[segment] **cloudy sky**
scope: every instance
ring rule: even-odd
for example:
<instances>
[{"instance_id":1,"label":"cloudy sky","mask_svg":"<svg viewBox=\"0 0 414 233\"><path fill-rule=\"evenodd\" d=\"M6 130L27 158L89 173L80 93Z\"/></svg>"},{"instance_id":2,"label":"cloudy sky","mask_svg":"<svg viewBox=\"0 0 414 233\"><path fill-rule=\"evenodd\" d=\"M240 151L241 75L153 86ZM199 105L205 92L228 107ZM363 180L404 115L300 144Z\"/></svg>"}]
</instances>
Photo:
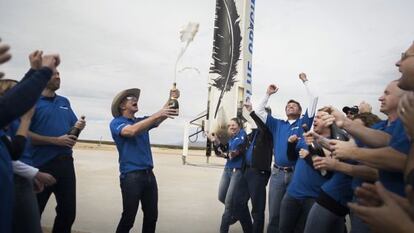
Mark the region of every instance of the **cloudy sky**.
<instances>
[{"instance_id":1,"label":"cloudy sky","mask_svg":"<svg viewBox=\"0 0 414 233\"><path fill-rule=\"evenodd\" d=\"M86 114L88 123L80 138L111 140L108 125L111 119L110 108L112 97L122 89L137 87L142 89L139 105L140 114L148 115L157 111L165 102L174 77L174 63L180 49L179 30L190 21L200 23L199 31L180 63L179 68L194 67L200 70L200 74L190 69L179 73L177 83L181 91L180 106L181 116L174 120L168 120L152 133L152 143L175 144L182 141L183 124L207 108L207 80L212 50L215 0L153 0L149 1L135 0L110 1L106 0L0 0L0 37L12 47L13 59L1 68L9 78L20 79L28 68L27 56L33 49L41 49L45 52L58 52L63 60L60 69L62 84L58 94L69 97L76 114ZM413 14L414 0L350 0L346 1L330 0L256 0L254 47L253 58L253 104L261 99L269 83L276 83L281 89L270 101L274 114L279 117L284 117L283 107L288 99L295 98L306 104L302 86L297 77L298 73L305 72L318 90L320 105L331 104L339 107L356 104L363 100L373 104L374 112L378 112L379 105L377 100L387 83L400 76L394 65L400 55L414 39Z\"/></svg>"}]
</instances>

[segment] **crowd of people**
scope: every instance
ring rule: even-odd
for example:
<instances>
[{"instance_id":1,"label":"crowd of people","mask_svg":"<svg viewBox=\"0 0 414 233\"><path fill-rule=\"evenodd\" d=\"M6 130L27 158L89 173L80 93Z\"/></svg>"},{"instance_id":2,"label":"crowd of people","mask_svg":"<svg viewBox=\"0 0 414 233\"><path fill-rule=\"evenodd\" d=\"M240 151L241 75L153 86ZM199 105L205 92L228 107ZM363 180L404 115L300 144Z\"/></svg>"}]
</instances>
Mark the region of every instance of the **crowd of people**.
<instances>
[{"instance_id":1,"label":"crowd of people","mask_svg":"<svg viewBox=\"0 0 414 233\"><path fill-rule=\"evenodd\" d=\"M228 133L232 136L227 143L221 143L215 134L208 134L209 139L213 142L216 154L227 159L219 187L219 200L224 203L225 207L221 223L220 232L229 232L229 226L239 220L244 232L264 232L264 224L266 200L266 187L268 183L268 219L267 233L338 233L349 232L354 233L377 232L414 232L414 145L412 140L414 136L414 43L402 55L396 65L401 73L401 78L388 82L379 98L381 112L388 117L384 120L373 114L371 105L364 101L352 107L345 106L341 111L334 107L328 106L317 109L318 98L314 93L305 74L301 73L299 77L305 86L308 96L309 104L304 113L299 102L290 99L285 107L286 119L275 119L266 106L270 97L278 92L278 87L272 83L267 89L265 97L258 105L254 111L250 102L246 102L245 106L257 127L247 134L244 127L249 120L233 118L228 125ZM346 224L346 215L350 215L350 223ZM248 204L249 198L252 208L249 212Z\"/></svg>"},{"instance_id":2,"label":"crowd of people","mask_svg":"<svg viewBox=\"0 0 414 233\"><path fill-rule=\"evenodd\" d=\"M345 107L341 111L332 106L318 107L318 99L306 75L302 73L298 75L308 96L308 105L304 112L300 103L292 99L287 102L285 109L286 119L274 118L267 105L269 98L278 92L278 86L270 84L263 99L254 110L251 102L247 101L244 106L250 114L253 130L244 129L247 119L233 118L228 123L229 142L223 143L212 133L208 135L214 146L215 153L227 160L219 186L218 198L224 205L219 232L228 232L231 225L239 221L244 232L264 232L266 202L269 210L268 233L292 233L395 232L399 233L414 232L414 98L414 44L412 44L396 64L402 75L400 79L389 81L380 97L380 110L388 119L382 120L374 114L370 103L362 102L359 106ZM72 148L76 144L78 134L72 132L74 128L79 133L86 125L85 117L78 118L72 109L69 99L57 94L61 79L58 67L61 61L58 54L45 54L38 50L29 55L30 68L20 81L3 78L4 73L0 72L0 232L41 232L40 219L51 194L56 197L56 216L52 231L56 233L69 233L76 216L76 180ZM136 117L141 89L133 88L122 91L113 99L111 111L114 118L109 127L119 153L120 182L123 210L116 232L129 232L133 226L140 202L143 210L142 232L155 232L158 215L158 189L156 180L149 136L149 131L157 127L168 118L174 118L178 110L170 107L168 102L158 111L150 116ZM0 64L7 62L11 57L8 46L0 42ZM172 89L168 97L176 99L180 96L178 89ZM344 218L349 214L351 228L347 229ZM250 199L251 211L248 204Z\"/></svg>"}]
</instances>

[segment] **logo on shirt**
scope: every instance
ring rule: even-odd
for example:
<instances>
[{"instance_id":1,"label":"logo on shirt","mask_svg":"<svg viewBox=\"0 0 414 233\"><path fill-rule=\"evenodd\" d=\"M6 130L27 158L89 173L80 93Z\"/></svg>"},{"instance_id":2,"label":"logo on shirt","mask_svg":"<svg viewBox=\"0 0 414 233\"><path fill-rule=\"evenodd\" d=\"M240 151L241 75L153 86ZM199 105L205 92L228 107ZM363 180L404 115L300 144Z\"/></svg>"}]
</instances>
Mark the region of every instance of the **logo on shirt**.
<instances>
[{"instance_id":1,"label":"logo on shirt","mask_svg":"<svg viewBox=\"0 0 414 233\"><path fill-rule=\"evenodd\" d=\"M291 130L295 130L299 129L299 126L295 126L297 127L292 127Z\"/></svg>"},{"instance_id":2,"label":"logo on shirt","mask_svg":"<svg viewBox=\"0 0 414 233\"><path fill-rule=\"evenodd\" d=\"M69 108L65 106L60 106L59 108L67 110L69 110Z\"/></svg>"}]
</instances>

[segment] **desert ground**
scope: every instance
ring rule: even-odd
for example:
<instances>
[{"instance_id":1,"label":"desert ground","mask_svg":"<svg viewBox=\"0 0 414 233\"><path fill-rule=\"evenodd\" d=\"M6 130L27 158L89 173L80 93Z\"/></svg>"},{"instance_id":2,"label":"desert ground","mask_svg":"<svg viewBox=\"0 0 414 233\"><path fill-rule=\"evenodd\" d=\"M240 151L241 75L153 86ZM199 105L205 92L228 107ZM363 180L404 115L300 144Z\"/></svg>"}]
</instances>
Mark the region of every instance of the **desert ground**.
<instances>
[{"instance_id":1,"label":"desert ground","mask_svg":"<svg viewBox=\"0 0 414 233\"><path fill-rule=\"evenodd\" d=\"M218 186L225 160L212 156L207 164L204 150L191 150L186 161L190 164L182 165L182 151L177 149L152 148L155 166L154 171L157 179L159 191L159 215L157 225L157 232L164 233L172 233L176 232L185 233L209 233L218 232L224 205L218 201L217 196ZM119 185L118 154L115 147L111 145L100 145L84 143L78 143L74 150L75 166L77 178L77 215L73 228L73 232L82 233L114 233L122 212L121 193ZM44 226L45 232L49 232L55 218L55 200L53 194L42 216L42 226ZM142 213L139 209L134 226L131 232L141 232ZM240 224L237 223L231 226L231 233L242 232Z\"/></svg>"}]
</instances>

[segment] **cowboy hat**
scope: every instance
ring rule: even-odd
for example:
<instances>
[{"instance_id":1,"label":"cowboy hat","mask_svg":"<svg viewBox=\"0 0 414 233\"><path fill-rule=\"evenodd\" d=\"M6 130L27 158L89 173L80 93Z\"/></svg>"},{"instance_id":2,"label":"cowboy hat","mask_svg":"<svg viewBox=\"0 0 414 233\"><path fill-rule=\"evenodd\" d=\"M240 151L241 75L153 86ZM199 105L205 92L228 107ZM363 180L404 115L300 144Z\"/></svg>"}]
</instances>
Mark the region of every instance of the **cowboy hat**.
<instances>
[{"instance_id":1,"label":"cowboy hat","mask_svg":"<svg viewBox=\"0 0 414 233\"><path fill-rule=\"evenodd\" d=\"M114 98L112 102L111 109L113 117L118 117L122 115L121 111L120 110L120 105L123 100L127 97L129 96L133 96L139 99L140 93L140 89L136 88L132 88L130 89L124 90L117 94Z\"/></svg>"}]
</instances>

